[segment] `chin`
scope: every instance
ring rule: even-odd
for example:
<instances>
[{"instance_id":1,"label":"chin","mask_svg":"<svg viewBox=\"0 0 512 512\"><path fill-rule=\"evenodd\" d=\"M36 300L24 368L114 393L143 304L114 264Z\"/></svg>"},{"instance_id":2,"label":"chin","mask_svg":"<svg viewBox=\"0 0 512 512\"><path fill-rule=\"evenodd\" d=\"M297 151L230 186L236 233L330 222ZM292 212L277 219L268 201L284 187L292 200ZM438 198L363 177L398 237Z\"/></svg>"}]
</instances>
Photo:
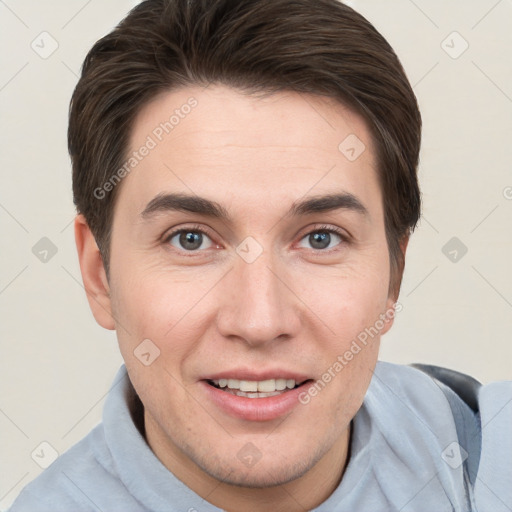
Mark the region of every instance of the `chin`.
<instances>
[{"instance_id":1,"label":"chin","mask_svg":"<svg viewBox=\"0 0 512 512\"><path fill-rule=\"evenodd\" d=\"M196 462L203 471L213 478L225 484L238 487L255 488L268 488L283 485L298 479L311 470L321 458L323 453L311 453L312 446L308 452L296 453L291 460L285 449L281 452L277 450L271 450L272 455L262 454L260 459L249 466L238 460L237 453L232 453L236 463L226 459L225 453L214 460L210 457L206 460Z\"/></svg>"},{"instance_id":2,"label":"chin","mask_svg":"<svg viewBox=\"0 0 512 512\"><path fill-rule=\"evenodd\" d=\"M309 468L301 464L302 468L296 468L284 467L281 463L280 467L268 466L263 466L257 469L256 467L243 471L238 468L231 468L231 472L226 473L226 470L209 472L210 476L220 481L224 484L237 487L252 488L256 489L276 487L283 485L298 479L308 472Z\"/></svg>"}]
</instances>

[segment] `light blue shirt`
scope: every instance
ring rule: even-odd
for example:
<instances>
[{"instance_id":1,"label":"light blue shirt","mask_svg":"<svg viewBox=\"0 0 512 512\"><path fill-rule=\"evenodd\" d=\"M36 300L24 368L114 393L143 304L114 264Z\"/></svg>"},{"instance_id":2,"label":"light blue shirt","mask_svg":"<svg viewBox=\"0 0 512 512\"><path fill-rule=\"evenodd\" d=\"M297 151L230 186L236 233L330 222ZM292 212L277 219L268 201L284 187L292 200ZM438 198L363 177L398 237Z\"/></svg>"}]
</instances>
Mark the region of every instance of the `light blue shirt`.
<instances>
[{"instance_id":1,"label":"light blue shirt","mask_svg":"<svg viewBox=\"0 0 512 512\"><path fill-rule=\"evenodd\" d=\"M454 512L512 512L512 382L496 382L481 387L478 396L480 413L476 414L450 389L411 367L379 362L361 408L353 420L350 460L342 480L331 496L314 511L319 512ZM46 470L24 488L9 512L211 512L221 510L201 498L164 467L146 443L133 418L141 418L141 405L122 365L114 381L103 411L103 421L82 440L61 456Z\"/></svg>"}]
</instances>

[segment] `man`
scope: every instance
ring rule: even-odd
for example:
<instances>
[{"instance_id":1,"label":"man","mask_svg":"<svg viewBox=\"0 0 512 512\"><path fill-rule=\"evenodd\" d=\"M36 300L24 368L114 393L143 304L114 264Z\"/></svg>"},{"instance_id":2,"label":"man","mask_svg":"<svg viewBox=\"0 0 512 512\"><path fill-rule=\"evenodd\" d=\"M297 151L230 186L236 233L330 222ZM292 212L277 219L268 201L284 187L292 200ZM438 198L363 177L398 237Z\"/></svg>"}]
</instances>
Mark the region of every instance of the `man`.
<instances>
[{"instance_id":1,"label":"man","mask_svg":"<svg viewBox=\"0 0 512 512\"><path fill-rule=\"evenodd\" d=\"M102 423L23 490L11 511L306 511L499 511L512 509L511 470L512 383L495 383L477 389L469 378L437 369L437 380L415 368L377 362L380 336L389 330L400 307L398 298L408 240L421 212L416 170L420 145L421 120L416 100L399 61L387 42L362 16L335 0L148 0L138 5L112 33L99 40L89 53L71 102L69 132L74 197L78 212L75 234L84 285L95 320L106 329L115 329L125 364L116 376L106 404Z\"/></svg>"}]
</instances>

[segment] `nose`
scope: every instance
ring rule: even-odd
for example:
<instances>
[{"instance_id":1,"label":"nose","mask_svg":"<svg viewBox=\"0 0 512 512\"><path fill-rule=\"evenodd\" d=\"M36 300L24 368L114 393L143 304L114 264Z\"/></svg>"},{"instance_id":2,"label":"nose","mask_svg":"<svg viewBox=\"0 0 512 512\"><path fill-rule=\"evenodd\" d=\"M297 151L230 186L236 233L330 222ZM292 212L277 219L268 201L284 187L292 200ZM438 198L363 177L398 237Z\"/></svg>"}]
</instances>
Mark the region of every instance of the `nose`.
<instances>
[{"instance_id":1,"label":"nose","mask_svg":"<svg viewBox=\"0 0 512 512\"><path fill-rule=\"evenodd\" d=\"M266 345L279 339L283 341L297 335L300 325L300 302L289 283L290 273L282 262L277 262L271 253L264 251L256 260L249 263L241 257L236 256L233 270L229 272L224 280L220 307L217 319L218 329L223 336L230 338L243 340L247 344L254 347Z\"/></svg>"}]
</instances>

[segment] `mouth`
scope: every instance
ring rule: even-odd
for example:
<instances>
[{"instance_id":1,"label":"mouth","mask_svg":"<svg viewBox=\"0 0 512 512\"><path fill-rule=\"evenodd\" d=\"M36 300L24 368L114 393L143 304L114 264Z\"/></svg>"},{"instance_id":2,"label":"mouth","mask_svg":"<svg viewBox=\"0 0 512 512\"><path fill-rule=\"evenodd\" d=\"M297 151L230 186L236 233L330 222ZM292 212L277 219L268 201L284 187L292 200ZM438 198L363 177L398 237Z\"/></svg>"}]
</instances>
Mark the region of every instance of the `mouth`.
<instances>
[{"instance_id":1,"label":"mouth","mask_svg":"<svg viewBox=\"0 0 512 512\"><path fill-rule=\"evenodd\" d=\"M255 381L222 378L224 379L208 380L208 384L224 392L240 397L251 398L251 399L272 397L281 395L291 390L298 388L309 380L306 380L298 383L293 379L279 378Z\"/></svg>"},{"instance_id":2,"label":"mouth","mask_svg":"<svg viewBox=\"0 0 512 512\"><path fill-rule=\"evenodd\" d=\"M300 405L299 396L313 380L296 376L298 380L282 376L270 379L266 374L264 380L245 380L233 378L225 374L217 378L210 378L200 381L207 400L221 412L237 419L252 422L271 421L282 417L292 412L294 408Z\"/></svg>"}]
</instances>

